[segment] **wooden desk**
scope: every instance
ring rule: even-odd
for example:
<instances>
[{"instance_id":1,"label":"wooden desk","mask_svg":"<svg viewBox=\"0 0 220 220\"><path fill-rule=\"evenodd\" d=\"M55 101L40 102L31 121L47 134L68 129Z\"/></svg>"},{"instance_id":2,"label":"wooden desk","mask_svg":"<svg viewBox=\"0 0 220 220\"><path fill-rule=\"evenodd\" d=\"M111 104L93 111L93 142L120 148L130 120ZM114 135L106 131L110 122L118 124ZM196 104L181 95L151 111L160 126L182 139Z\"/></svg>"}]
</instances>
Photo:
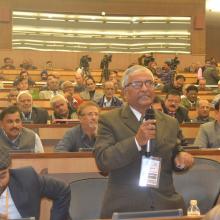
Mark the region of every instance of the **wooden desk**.
<instances>
[{"instance_id":1,"label":"wooden desk","mask_svg":"<svg viewBox=\"0 0 220 220\"><path fill-rule=\"evenodd\" d=\"M50 174L57 174L59 178L59 174L72 174L74 179L74 174L86 174L91 173L89 174L99 173L99 169L97 167L92 153L87 152L79 153L81 152L74 153L67 153L55 153L33 154L21 154L23 153L16 154L12 154L12 168L17 168L25 166L33 166L37 172L46 171ZM192 155L202 157L208 158L216 160L220 162L220 150L216 149L205 149L203 150L188 150ZM42 203L41 216L41 220L49 219L49 215L50 203L45 199ZM168 218L171 220L198 220L201 218L182 217L180 218ZM162 220L160 217L158 220Z\"/></svg>"},{"instance_id":2,"label":"wooden desk","mask_svg":"<svg viewBox=\"0 0 220 220\"><path fill-rule=\"evenodd\" d=\"M184 137L188 139L195 139L196 136L198 132L200 125L201 124L195 123L184 123L180 125L180 127L182 130Z\"/></svg>"}]
</instances>

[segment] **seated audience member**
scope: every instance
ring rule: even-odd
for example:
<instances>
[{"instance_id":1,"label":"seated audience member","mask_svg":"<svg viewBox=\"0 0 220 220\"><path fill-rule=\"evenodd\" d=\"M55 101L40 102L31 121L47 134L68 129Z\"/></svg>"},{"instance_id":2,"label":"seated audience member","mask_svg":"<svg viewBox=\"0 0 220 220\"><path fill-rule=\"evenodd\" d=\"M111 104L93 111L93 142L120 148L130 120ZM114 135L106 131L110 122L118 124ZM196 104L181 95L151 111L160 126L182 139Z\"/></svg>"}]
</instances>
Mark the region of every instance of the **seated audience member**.
<instances>
[{"instance_id":1,"label":"seated audience member","mask_svg":"<svg viewBox=\"0 0 220 220\"><path fill-rule=\"evenodd\" d=\"M218 82L218 88L214 89L213 88L213 93L218 94L220 93L220 79Z\"/></svg>"},{"instance_id":2,"label":"seated audience member","mask_svg":"<svg viewBox=\"0 0 220 220\"><path fill-rule=\"evenodd\" d=\"M122 89L121 82L119 78L118 73L117 71L111 71L109 76L109 80L113 82L114 83L115 91L117 92Z\"/></svg>"},{"instance_id":3,"label":"seated audience member","mask_svg":"<svg viewBox=\"0 0 220 220\"><path fill-rule=\"evenodd\" d=\"M52 200L52 205L50 215L50 220L70 220L69 210L71 195L70 187L63 182L52 178L48 176L44 176L38 175L36 171L31 167L25 167L14 169L10 169L11 163L11 159L8 151L3 145L0 148L0 219L4 219L2 216L5 216L5 219L17 219L32 217L37 220L40 216L40 211L41 199L46 197L47 199Z\"/></svg>"},{"instance_id":4,"label":"seated audience member","mask_svg":"<svg viewBox=\"0 0 220 220\"><path fill-rule=\"evenodd\" d=\"M9 57L5 57L3 60L4 64L1 68L2 69L15 69L15 66L13 64L13 59Z\"/></svg>"},{"instance_id":5,"label":"seated audience member","mask_svg":"<svg viewBox=\"0 0 220 220\"><path fill-rule=\"evenodd\" d=\"M15 88L14 88L10 90L7 97L8 99L7 98L8 102L8 106L16 105L17 103L17 97L19 93L19 91Z\"/></svg>"},{"instance_id":6,"label":"seated audience member","mask_svg":"<svg viewBox=\"0 0 220 220\"><path fill-rule=\"evenodd\" d=\"M85 87L84 79L81 73L80 72L76 72L75 74L75 78L76 84L74 87L75 92L78 93L85 91L86 85Z\"/></svg>"},{"instance_id":7,"label":"seated audience member","mask_svg":"<svg viewBox=\"0 0 220 220\"><path fill-rule=\"evenodd\" d=\"M218 204L215 206L207 213L206 214L201 220L219 220L220 218L220 204Z\"/></svg>"},{"instance_id":8,"label":"seated audience member","mask_svg":"<svg viewBox=\"0 0 220 220\"><path fill-rule=\"evenodd\" d=\"M68 122L67 118L68 119L75 119L77 118L76 109L70 108L66 99L63 95L55 95L50 99L50 103L53 110L53 114L51 115L51 119L53 123L55 119L66 119L66 122ZM64 120L63 122L65 122Z\"/></svg>"},{"instance_id":9,"label":"seated audience member","mask_svg":"<svg viewBox=\"0 0 220 220\"><path fill-rule=\"evenodd\" d=\"M83 102L79 107L77 113L78 113L78 117L80 121L80 125L76 126L72 128L66 132L63 138L57 145L55 149L59 151L72 151L70 152L79 151L81 147L82 149L87 148L93 148L95 143L98 124L99 113L99 109L97 104L91 101L86 101L88 102Z\"/></svg>"},{"instance_id":10,"label":"seated audience member","mask_svg":"<svg viewBox=\"0 0 220 220\"><path fill-rule=\"evenodd\" d=\"M162 92L167 93L172 90L176 90L177 91L181 94L183 94L183 86L185 81L185 77L182 75L177 75L174 80L173 83L172 83L169 85L165 85L162 90Z\"/></svg>"},{"instance_id":11,"label":"seated audience member","mask_svg":"<svg viewBox=\"0 0 220 220\"><path fill-rule=\"evenodd\" d=\"M209 116L209 115L211 107L211 105L208 100L200 100L198 101L197 110L197 117L191 120L192 123L205 123L211 121L212 121L215 119Z\"/></svg>"},{"instance_id":12,"label":"seated audience member","mask_svg":"<svg viewBox=\"0 0 220 220\"><path fill-rule=\"evenodd\" d=\"M206 80L204 79L200 79L198 82L198 91L210 91L211 89L211 88L206 86Z\"/></svg>"},{"instance_id":13,"label":"seated audience member","mask_svg":"<svg viewBox=\"0 0 220 220\"><path fill-rule=\"evenodd\" d=\"M45 70L53 70L54 69L53 62L49 60L49 61L46 62L45 66Z\"/></svg>"},{"instance_id":14,"label":"seated audience member","mask_svg":"<svg viewBox=\"0 0 220 220\"><path fill-rule=\"evenodd\" d=\"M198 88L194 85L190 85L186 88L186 92L185 97L181 98L181 105L182 105L189 110L195 110L198 104L199 99L198 94Z\"/></svg>"},{"instance_id":15,"label":"seated audience member","mask_svg":"<svg viewBox=\"0 0 220 220\"><path fill-rule=\"evenodd\" d=\"M81 98L85 100L91 100L97 102L98 102L100 98L101 98L103 94L102 94L96 90L96 85L95 81L92 77L88 77L85 81L86 85L86 90L80 93Z\"/></svg>"},{"instance_id":16,"label":"seated audience member","mask_svg":"<svg viewBox=\"0 0 220 220\"><path fill-rule=\"evenodd\" d=\"M47 82L47 86L43 88L43 90L39 92L39 98L42 99L50 99L54 96L59 94L63 95L62 89L61 91L60 88L59 83L60 83L58 78L55 75L51 74L49 76L48 74Z\"/></svg>"},{"instance_id":17,"label":"seated audience member","mask_svg":"<svg viewBox=\"0 0 220 220\"><path fill-rule=\"evenodd\" d=\"M114 83L111 81L105 81L103 85L104 95L102 97L97 103L100 107L119 107L123 105L123 103L120 99L115 96L114 97L115 90Z\"/></svg>"},{"instance_id":18,"label":"seated audience member","mask_svg":"<svg viewBox=\"0 0 220 220\"><path fill-rule=\"evenodd\" d=\"M47 70L43 70L43 72L42 70L40 76L41 74L41 80L42 82L46 82L48 77L48 73Z\"/></svg>"},{"instance_id":19,"label":"seated audience member","mask_svg":"<svg viewBox=\"0 0 220 220\"><path fill-rule=\"evenodd\" d=\"M188 110L184 107L180 105L181 100L181 96L179 92L175 90L171 91L166 95L165 101L164 112L165 113L177 119L179 123L187 122L191 122L190 121L188 114Z\"/></svg>"},{"instance_id":20,"label":"seated audience member","mask_svg":"<svg viewBox=\"0 0 220 220\"><path fill-rule=\"evenodd\" d=\"M24 70L26 71L21 71L19 75L19 78L24 78L28 80L28 83L30 87L34 86L35 84L35 83L31 78L29 75L28 71Z\"/></svg>"},{"instance_id":21,"label":"seated audience member","mask_svg":"<svg viewBox=\"0 0 220 220\"><path fill-rule=\"evenodd\" d=\"M160 78L162 83L165 85L171 85L172 83L172 81L174 73L171 68L171 60L166 60L168 61L165 61L162 67L162 70L160 74L159 75Z\"/></svg>"},{"instance_id":22,"label":"seated audience member","mask_svg":"<svg viewBox=\"0 0 220 220\"><path fill-rule=\"evenodd\" d=\"M214 107L215 109L215 120L210 122L205 123L201 125L198 132L195 140L194 143L195 146L198 146L202 148L219 148L220 146L220 111L219 106L220 100L218 100L217 104L216 102Z\"/></svg>"},{"instance_id":23,"label":"seated audience member","mask_svg":"<svg viewBox=\"0 0 220 220\"><path fill-rule=\"evenodd\" d=\"M160 78L156 75L154 75L154 89L157 90L162 90L164 86L161 82Z\"/></svg>"},{"instance_id":24,"label":"seated audience member","mask_svg":"<svg viewBox=\"0 0 220 220\"><path fill-rule=\"evenodd\" d=\"M15 85L18 91L22 91L29 90L29 87L28 80L24 78L18 78L14 84L14 87Z\"/></svg>"},{"instance_id":25,"label":"seated audience member","mask_svg":"<svg viewBox=\"0 0 220 220\"><path fill-rule=\"evenodd\" d=\"M0 123L1 127L0 132L0 146L5 146L11 150L16 150L33 151L37 153L43 153L44 151L41 141L38 135L30 129L23 127L22 122L22 115L18 107L14 106L10 106L10 107L4 109L0 114Z\"/></svg>"},{"instance_id":26,"label":"seated audience member","mask_svg":"<svg viewBox=\"0 0 220 220\"><path fill-rule=\"evenodd\" d=\"M73 83L70 81L66 81L62 83L61 88L63 90L64 96L66 99L70 108L71 109L72 109L76 110L78 107L83 101L80 96L75 94L74 87Z\"/></svg>"},{"instance_id":27,"label":"seated audience member","mask_svg":"<svg viewBox=\"0 0 220 220\"><path fill-rule=\"evenodd\" d=\"M164 112L164 105L165 105L163 100L158 96L155 96L152 104L153 109L158 110L156 111ZM185 146L189 144L188 143L185 137L184 137L181 129L179 129L178 136L179 139L181 143L181 146Z\"/></svg>"},{"instance_id":28,"label":"seated audience member","mask_svg":"<svg viewBox=\"0 0 220 220\"><path fill-rule=\"evenodd\" d=\"M47 110L33 106L33 99L31 94L27 91L23 91L19 93L17 97L17 105L21 112L22 116L22 122L25 123L42 124L46 124L49 117Z\"/></svg>"},{"instance_id":29,"label":"seated audience member","mask_svg":"<svg viewBox=\"0 0 220 220\"><path fill-rule=\"evenodd\" d=\"M29 57L29 59L24 59L22 63L21 65L20 63L20 67L25 70L32 70L37 69L37 67L33 65L32 61Z\"/></svg>"},{"instance_id":30,"label":"seated audience member","mask_svg":"<svg viewBox=\"0 0 220 220\"><path fill-rule=\"evenodd\" d=\"M216 68L216 64L214 61L214 64L211 60L207 60L206 62L205 69L203 72L203 76L206 80L207 85L217 85L217 84L220 79L219 71L217 67Z\"/></svg>"}]
</instances>

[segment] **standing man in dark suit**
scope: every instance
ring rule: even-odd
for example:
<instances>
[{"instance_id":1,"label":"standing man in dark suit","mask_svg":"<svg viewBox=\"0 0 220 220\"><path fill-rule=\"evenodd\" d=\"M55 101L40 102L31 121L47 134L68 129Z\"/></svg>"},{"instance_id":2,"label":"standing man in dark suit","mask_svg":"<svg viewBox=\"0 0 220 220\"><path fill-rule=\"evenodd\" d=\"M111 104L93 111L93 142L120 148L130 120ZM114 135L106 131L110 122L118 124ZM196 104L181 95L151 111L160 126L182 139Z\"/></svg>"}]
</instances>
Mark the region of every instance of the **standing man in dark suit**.
<instances>
[{"instance_id":1,"label":"standing man in dark suit","mask_svg":"<svg viewBox=\"0 0 220 220\"><path fill-rule=\"evenodd\" d=\"M179 129L177 120L161 112L152 110L156 119L141 120L145 114L151 107L154 97L154 88L153 90L154 81L152 73L143 66L135 65L125 71L122 83L125 97L128 104L121 108L109 112L100 116L98 131L95 147L95 156L98 167L103 171L109 173L109 178L108 187L104 197L101 218L111 218L113 212L122 212L156 210L184 208L184 202L181 196L176 193L173 183L172 174L173 169L181 170L186 169L192 165L193 159L191 155L187 153L178 145L177 136ZM154 164L153 168L150 164Z\"/></svg>"},{"instance_id":2,"label":"standing man in dark suit","mask_svg":"<svg viewBox=\"0 0 220 220\"><path fill-rule=\"evenodd\" d=\"M53 201L51 212L50 220L69 220L69 210L70 200L71 194L69 186L60 181L50 178L46 176L39 176L32 167L28 167L17 169L10 169L10 162L11 162L8 150L2 146L0 148L0 214L5 216L9 219L17 219L29 217L35 217L36 220L38 220L40 215L40 208L41 198L45 197Z\"/></svg>"},{"instance_id":3,"label":"standing man in dark suit","mask_svg":"<svg viewBox=\"0 0 220 220\"><path fill-rule=\"evenodd\" d=\"M22 114L22 122L26 123L41 124L46 124L49 117L47 110L33 106L33 101L32 96L27 90L19 93L17 97L17 105L20 110Z\"/></svg>"}]
</instances>

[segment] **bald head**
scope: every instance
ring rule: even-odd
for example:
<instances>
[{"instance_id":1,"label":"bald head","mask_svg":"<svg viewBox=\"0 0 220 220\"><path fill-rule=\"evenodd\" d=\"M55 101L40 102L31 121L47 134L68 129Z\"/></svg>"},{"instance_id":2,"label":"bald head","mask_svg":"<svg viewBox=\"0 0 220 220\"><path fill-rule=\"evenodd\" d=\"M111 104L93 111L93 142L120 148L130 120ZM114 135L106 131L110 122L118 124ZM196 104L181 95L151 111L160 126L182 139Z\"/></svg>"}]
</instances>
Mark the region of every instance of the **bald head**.
<instances>
[{"instance_id":1,"label":"bald head","mask_svg":"<svg viewBox=\"0 0 220 220\"><path fill-rule=\"evenodd\" d=\"M211 106L208 100L199 100L197 110L198 116L203 118L208 117L209 117L209 114Z\"/></svg>"}]
</instances>

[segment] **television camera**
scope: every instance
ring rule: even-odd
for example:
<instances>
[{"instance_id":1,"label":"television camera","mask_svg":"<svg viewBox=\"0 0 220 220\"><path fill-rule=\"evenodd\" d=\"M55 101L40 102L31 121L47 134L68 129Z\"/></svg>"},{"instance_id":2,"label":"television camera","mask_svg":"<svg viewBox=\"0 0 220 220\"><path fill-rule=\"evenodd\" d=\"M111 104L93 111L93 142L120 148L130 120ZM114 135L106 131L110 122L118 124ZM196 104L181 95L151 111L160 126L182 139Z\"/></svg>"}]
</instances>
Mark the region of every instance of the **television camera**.
<instances>
[{"instance_id":1,"label":"television camera","mask_svg":"<svg viewBox=\"0 0 220 220\"><path fill-rule=\"evenodd\" d=\"M100 67L102 70L101 78L100 83L101 81L102 83L103 77L105 81L109 79L109 75L110 73L109 68L109 64L112 60L112 54L105 54L102 60L101 59Z\"/></svg>"},{"instance_id":2,"label":"television camera","mask_svg":"<svg viewBox=\"0 0 220 220\"><path fill-rule=\"evenodd\" d=\"M89 67L89 63L90 61L91 63L92 59L89 55L85 55L81 57L80 60L80 64L79 66L82 70L83 77L85 74L85 76L89 76L90 74Z\"/></svg>"}]
</instances>

